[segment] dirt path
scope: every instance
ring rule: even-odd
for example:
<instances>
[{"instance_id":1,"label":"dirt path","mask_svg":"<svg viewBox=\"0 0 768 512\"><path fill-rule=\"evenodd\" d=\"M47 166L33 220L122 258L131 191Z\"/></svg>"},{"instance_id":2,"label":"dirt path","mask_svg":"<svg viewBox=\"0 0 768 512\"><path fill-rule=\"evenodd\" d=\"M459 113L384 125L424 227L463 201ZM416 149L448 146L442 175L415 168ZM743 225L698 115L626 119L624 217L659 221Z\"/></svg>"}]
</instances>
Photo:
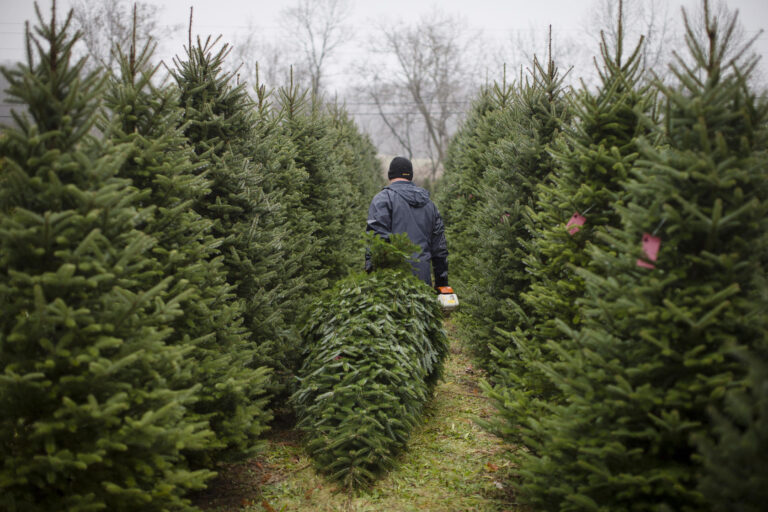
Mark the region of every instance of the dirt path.
<instances>
[{"instance_id":1,"label":"dirt path","mask_svg":"<svg viewBox=\"0 0 768 512\"><path fill-rule=\"evenodd\" d=\"M220 476L208 492L196 501L198 505L211 512L338 511L512 511L508 504L511 500L503 475L508 469L501 441L475 425L474 418L488 418L493 409L477 388L478 371L474 369L466 352L452 339L451 353L446 365L444 381L438 385L423 425L414 431L407 452L402 455L400 465L382 479L371 489L359 491L351 495L340 491L315 471L301 447L295 432L275 430L269 440L269 445L261 457L232 467Z\"/></svg>"}]
</instances>

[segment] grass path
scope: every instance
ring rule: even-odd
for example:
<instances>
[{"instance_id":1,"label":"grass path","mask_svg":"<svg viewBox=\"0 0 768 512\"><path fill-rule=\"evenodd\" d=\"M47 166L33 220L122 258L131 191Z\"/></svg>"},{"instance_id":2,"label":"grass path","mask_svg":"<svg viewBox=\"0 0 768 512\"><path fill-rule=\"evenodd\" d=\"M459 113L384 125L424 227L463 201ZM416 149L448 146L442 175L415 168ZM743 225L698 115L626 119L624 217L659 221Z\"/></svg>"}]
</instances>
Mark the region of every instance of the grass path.
<instances>
[{"instance_id":1,"label":"grass path","mask_svg":"<svg viewBox=\"0 0 768 512\"><path fill-rule=\"evenodd\" d=\"M374 487L351 494L341 491L315 471L301 447L300 440L294 431L275 429L268 441L268 447L259 458L228 468L195 503L210 512L337 511L365 512L370 511L514 511L504 475L509 470L502 441L478 427L473 419L489 417L493 409L477 388L478 372L472 365L466 350L451 335L451 352L446 364L444 380L437 387L423 424L413 432L407 452L400 456L400 465L378 481Z\"/></svg>"}]
</instances>

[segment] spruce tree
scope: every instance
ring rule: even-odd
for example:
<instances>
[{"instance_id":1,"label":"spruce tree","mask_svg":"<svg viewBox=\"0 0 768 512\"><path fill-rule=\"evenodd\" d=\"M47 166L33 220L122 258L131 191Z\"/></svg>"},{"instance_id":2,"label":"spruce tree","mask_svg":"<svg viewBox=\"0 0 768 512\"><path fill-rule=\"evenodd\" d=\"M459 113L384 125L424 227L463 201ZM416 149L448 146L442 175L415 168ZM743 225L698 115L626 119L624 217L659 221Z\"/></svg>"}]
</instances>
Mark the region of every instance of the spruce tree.
<instances>
[{"instance_id":1,"label":"spruce tree","mask_svg":"<svg viewBox=\"0 0 768 512\"><path fill-rule=\"evenodd\" d=\"M103 83L96 73L81 75L85 60L74 61L71 50L78 38L69 34L71 12L62 25L57 23L54 4L50 23L44 23L36 5L39 24L33 36L27 29L27 64L1 71L10 83L10 96L26 108L25 113L14 113L15 126L4 129L0 152L3 163L0 194L0 402L0 444L4 458L0 472L0 507L4 510L191 510L183 495L190 489L201 488L211 472L187 470L182 450L203 448L212 436L205 423L189 417L186 410L194 403L195 388L171 389L168 384L190 369L184 347L165 344L186 290L167 293L169 279L148 280L155 276L151 252L155 240L134 228L145 213L136 208L138 195L126 180L116 176L125 154L90 140Z\"/></svg>"},{"instance_id":2,"label":"spruce tree","mask_svg":"<svg viewBox=\"0 0 768 512\"><path fill-rule=\"evenodd\" d=\"M177 88L154 84L157 68L150 65L152 49L148 44L138 54L133 46L126 55L117 50L121 73L111 79L104 103L111 112L106 135L115 143L129 148L117 175L132 180L133 185L144 193L143 204L155 208L139 228L157 240L153 253L159 275L171 278L169 289L172 293L185 292L180 304L183 313L170 324L174 331L166 342L185 348L194 362L189 373L171 384L182 388L200 385L192 411L200 421L208 421L217 436L203 451L192 455L198 464L211 465L221 459L241 458L253 452L268 420L263 395L267 378L263 369L255 370L247 366L255 357L242 321L243 301L235 296L218 249L223 241L211 235L211 222L193 209L210 191L207 177L195 173L194 156L179 128L183 111L179 108Z\"/></svg>"},{"instance_id":3,"label":"spruce tree","mask_svg":"<svg viewBox=\"0 0 768 512\"><path fill-rule=\"evenodd\" d=\"M542 363L540 370L551 377L568 401L549 406L547 415L529 420L529 427L538 433L528 454L521 454L519 496L543 510L709 510L712 506L698 488L703 469L694 441L713 435L709 408L719 408L728 390L744 387L744 368L730 353L734 348L754 349L765 338L765 260L768 205L765 144L766 105L748 90L748 79L755 62L726 61L736 21L732 16L722 25L712 18L704 1L705 40L699 40L686 16L686 31L692 66L681 59L672 68L680 84L673 87L660 84L666 106L661 130L669 144L659 149L643 138L638 143L640 154L625 188L630 199L625 206L617 205L622 227L598 235L604 245L592 247L593 268L577 270L587 285L580 330L569 329L571 351L552 344L562 362Z\"/></svg>"}]
</instances>

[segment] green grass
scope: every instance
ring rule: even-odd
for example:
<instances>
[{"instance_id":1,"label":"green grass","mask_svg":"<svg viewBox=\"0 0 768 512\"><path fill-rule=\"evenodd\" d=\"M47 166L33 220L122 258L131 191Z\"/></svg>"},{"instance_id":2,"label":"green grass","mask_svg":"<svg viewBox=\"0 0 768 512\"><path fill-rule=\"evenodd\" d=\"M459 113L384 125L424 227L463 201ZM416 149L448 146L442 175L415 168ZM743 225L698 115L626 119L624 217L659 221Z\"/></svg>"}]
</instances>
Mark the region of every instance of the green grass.
<instances>
[{"instance_id":1,"label":"green grass","mask_svg":"<svg viewBox=\"0 0 768 512\"><path fill-rule=\"evenodd\" d=\"M344 491L315 471L303 450L297 434L290 430L274 430L261 457L229 468L221 474L210 490L196 499L198 505L212 512L317 511L514 511L512 494L508 486L509 461L504 455L506 448L500 439L484 431L474 423L474 418L488 418L493 412L492 407L476 386L479 371L474 368L467 353L452 336L451 354L446 362L444 381L438 384L422 425L414 431L406 451L395 469L384 476L372 487L351 493Z\"/></svg>"}]
</instances>

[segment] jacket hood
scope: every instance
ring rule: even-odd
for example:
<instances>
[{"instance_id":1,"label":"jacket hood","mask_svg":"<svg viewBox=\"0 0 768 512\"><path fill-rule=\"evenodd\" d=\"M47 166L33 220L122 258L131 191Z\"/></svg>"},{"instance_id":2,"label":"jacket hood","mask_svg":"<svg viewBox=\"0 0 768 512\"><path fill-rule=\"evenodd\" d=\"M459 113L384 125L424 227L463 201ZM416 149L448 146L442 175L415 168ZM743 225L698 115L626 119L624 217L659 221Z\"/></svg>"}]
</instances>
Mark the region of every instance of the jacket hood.
<instances>
[{"instance_id":1,"label":"jacket hood","mask_svg":"<svg viewBox=\"0 0 768 512\"><path fill-rule=\"evenodd\" d=\"M407 181L400 181L389 184L386 188L393 191L405 200L412 207L424 207L429 201L429 193L424 189L415 185L411 182Z\"/></svg>"}]
</instances>

